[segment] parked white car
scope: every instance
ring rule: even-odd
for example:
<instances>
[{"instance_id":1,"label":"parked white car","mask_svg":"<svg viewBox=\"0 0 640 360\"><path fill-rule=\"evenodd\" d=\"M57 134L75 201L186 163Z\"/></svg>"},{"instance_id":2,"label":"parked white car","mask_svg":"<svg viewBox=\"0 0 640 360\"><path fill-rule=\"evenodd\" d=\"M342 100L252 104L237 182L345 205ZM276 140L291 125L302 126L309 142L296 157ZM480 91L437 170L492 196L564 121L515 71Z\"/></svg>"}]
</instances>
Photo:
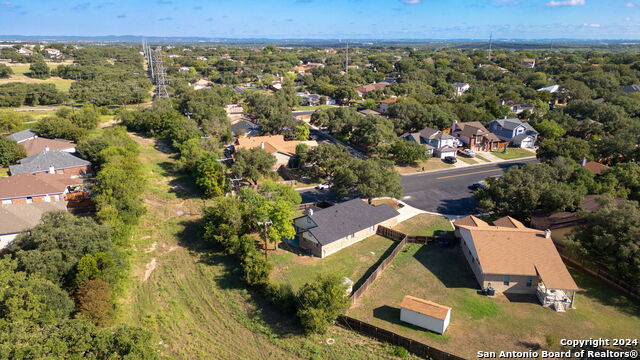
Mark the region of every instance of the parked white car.
<instances>
[{"instance_id":1,"label":"parked white car","mask_svg":"<svg viewBox=\"0 0 640 360\"><path fill-rule=\"evenodd\" d=\"M325 183L320 184L316 186L316 189L322 190L325 189L329 189L332 185L333 184L329 182L325 182Z\"/></svg>"}]
</instances>

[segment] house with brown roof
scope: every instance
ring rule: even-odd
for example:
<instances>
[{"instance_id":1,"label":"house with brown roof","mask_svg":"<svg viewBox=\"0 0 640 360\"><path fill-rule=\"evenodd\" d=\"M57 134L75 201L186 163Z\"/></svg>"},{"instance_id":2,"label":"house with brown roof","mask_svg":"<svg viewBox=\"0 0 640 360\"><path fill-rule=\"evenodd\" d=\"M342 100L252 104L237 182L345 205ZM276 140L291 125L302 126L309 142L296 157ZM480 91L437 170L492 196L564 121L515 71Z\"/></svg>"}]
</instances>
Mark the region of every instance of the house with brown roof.
<instances>
[{"instance_id":1,"label":"house with brown roof","mask_svg":"<svg viewBox=\"0 0 640 360\"><path fill-rule=\"evenodd\" d=\"M276 159L275 170L281 166L289 166L290 160L295 156L297 144L306 144L310 148L314 148L318 145L316 141L286 141L283 135L272 135L269 136L238 137L235 149L247 149L260 148L267 152L272 154Z\"/></svg>"},{"instance_id":2,"label":"house with brown roof","mask_svg":"<svg viewBox=\"0 0 640 360\"><path fill-rule=\"evenodd\" d=\"M68 175L62 174L35 173L37 174L26 173L7 177L0 178L0 204L6 205L13 204L25 204L45 202L55 202L64 200L66 194L72 192L74 188L81 186L85 181L81 178L73 178Z\"/></svg>"},{"instance_id":3,"label":"house with brown roof","mask_svg":"<svg viewBox=\"0 0 640 360\"><path fill-rule=\"evenodd\" d=\"M582 162L583 167L584 167L589 171L595 175L600 175L605 171L609 169L609 166L600 163L595 161L589 161L587 162L585 158Z\"/></svg>"},{"instance_id":4,"label":"house with brown roof","mask_svg":"<svg viewBox=\"0 0 640 360\"><path fill-rule=\"evenodd\" d=\"M572 231L583 223L579 216L578 212L563 211L549 214L534 214L531 219L531 224L534 228L542 230L548 229L552 230L552 239L559 243ZM578 207L579 210L590 212L597 211L603 207L603 203L599 195L586 195ZM619 203L625 200L621 198L616 198L613 200Z\"/></svg>"},{"instance_id":5,"label":"house with brown roof","mask_svg":"<svg viewBox=\"0 0 640 360\"><path fill-rule=\"evenodd\" d=\"M391 98L380 100L377 102L378 106L378 111L383 114L389 113L388 112L389 106L392 104L396 103L399 99L396 97L391 97Z\"/></svg>"},{"instance_id":6,"label":"house with brown roof","mask_svg":"<svg viewBox=\"0 0 640 360\"><path fill-rule=\"evenodd\" d=\"M531 58L525 58L522 60L522 64L524 67L532 69L535 68L536 62L536 60Z\"/></svg>"},{"instance_id":7,"label":"house with brown roof","mask_svg":"<svg viewBox=\"0 0 640 360\"><path fill-rule=\"evenodd\" d=\"M0 205L0 249L7 247L22 231L29 229L40 223L41 216L46 212L56 210L67 210L67 202L61 201L59 202L45 202L29 204L22 204Z\"/></svg>"},{"instance_id":8,"label":"house with brown roof","mask_svg":"<svg viewBox=\"0 0 640 360\"><path fill-rule=\"evenodd\" d=\"M494 151L506 146L506 142L502 141L499 137L489 131L478 121L470 122L460 122L454 121L451 127L450 134L460 142L466 148L468 148L474 151Z\"/></svg>"},{"instance_id":9,"label":"house with brown roof","mask_svg":"<svg viewBox=\"0 0 640 360\"><path fill-rule=\"evenodd\" d=\"M467 217L454 222L456 232L461 240L461 249L468 264L482 289L491 289L497 293L514 294L534 294L544 306L552 306L557 312L572 307L575 295L578 287L565 266L551 238L551 230L542 231L528 228L516 219L506 217L496 220L492 226L480 219L473 217Z\"/></svg>"},{"instance_id":10,"label":"house with brown roof","mask_svg":"<svg viewBox=\"0 0 640 360\"><path fill-rule=\"evenodd\" d=\"M379 83L374 83L360 86L355 88L360 97L362 97L368 93L369 92L377 90L381 90L389 86L391 86L391 83L385 82L377 82Z\"/></svg>"},{"instance_id":11,"label":"house with brown roof","mask_svg":"<svg viewBox=\"0 0 640 360\"><path fill-rule=\"evenodd\" d=\"M19 143L25 150L28 156L30 156L50 150L55 151L60 151L70 153L76 152L75 151L76 144L72 141L61 139L49 139L35 136L36 137L23 141Z\"/></svg>"}]
</instances>

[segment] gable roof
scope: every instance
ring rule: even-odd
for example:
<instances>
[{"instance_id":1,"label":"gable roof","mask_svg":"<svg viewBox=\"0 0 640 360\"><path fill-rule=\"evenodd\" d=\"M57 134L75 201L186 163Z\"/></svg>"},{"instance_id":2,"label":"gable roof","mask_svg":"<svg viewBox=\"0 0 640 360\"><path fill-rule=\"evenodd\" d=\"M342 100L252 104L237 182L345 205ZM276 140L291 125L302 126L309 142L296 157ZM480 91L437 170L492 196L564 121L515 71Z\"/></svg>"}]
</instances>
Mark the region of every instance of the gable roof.
<instances>
[{"instance_id":1,"label":"gable roof","mask_svg":"<svg viewBox=\"0 0 640 360\"><path fill-rule=\"evenodd\" d=\"M513 119L497 119L492 121L492 123L495 122L499 124L502 128L509 130L513 130L519 127L520 126L524 126L525 129L527 133L532 133L538 134L538 132L527 122L523 122L520 120L516 118L511 118Z\"/></svg>"},{"instance_id":2,"label":"gable roof","mask_svg":"<svg viewBox=\"0 0 640 360\"><path fill-rule=\"evenodd\" d=\"M628 85L623 87L622 90L623 92L628 93L640 92L640 85L632 84L634 85Z\"/></svg>"},{"instance_id":3,"label":"gable roof","mask_svg":"<svg viewBox=\"0 0 640 360\"><path fill-rule=\"evenodd\" d=\"M548 288L568 290L575 290L579 288L569 273L551 239L545 237L545 232L527 228L516 228L493 226L481 227L465 226L459 226L468 230L477 253L478 261L484 274L496 274L534 276L538 275Z\"/></svg>"},{"instance_id":4,"label":"gable roof","mask_svg":"<svg viewBox=\"0 0 640 360\"><path fill-rule=\"evenodd\" d=\"M12 175L27 173L31 173L48 171L50 167L54 167L54 169L62 169L80 167L84 167L92 164L88 161L65 152L57 151L46 151L22 159L18 161L19 164L10 166L9 168Z\"/></svg>"},{"instance_id":5,"label":"gable roof","mask_svg":"<svg viewBox=\"0 0 640 360\"><path fill-rule=\"evenodd\" d=\"M243 131L248 132L254 130L259 130L260 128L258 125L250 121L246 120L241 121L231 125L231 131L235 134L236 134L240 131L245 130Z\"/></svg>"},{"instance_id":6,"label":"gable roof","mask_svg":"<svg viewBox=\"0 0 640 360\"><path fill-rule=\"evenodd\" d=\"M295 154L297 144L305 143L310 147L317 147L317 141L285 141L284 136L282 135L273 135L271 136L266 136L244 137L238 138L238 143L235 147L238 149L251 149L259 147L270 153L281 152L279 153Z\"/></svg>"},{"instance_id":7,"label":"gable roof","mask_svg":"<svg viewBox=\"0 0 640 360\"><path fill-rule=\"evenodd\" d=\"M489 226L489 224L482 220L472 215L470 215L457 220L452 223L456 226L461 226L461 225L473 227L480 227Z\"/></svg>"},{"instance_id":8,"label":"gable roof","mask_svg":"<svg viewBox=\"0 0 640 360\"><path fill-rule=\"evenodd\" d=\"M467 137L489 134L489 132L483 124L477 121L471 122L464 122L454 124L458 128L454 131L461 133L460 134Z\"/></svg>"},{"instance_id":9,"label":"gable roof","mask_svg":"<svg viewBox=\"0 0 640 360\"><path fill-rule=\"evenodd\" d=\"M391 104L395 103L399 100L398 99L397 97L392 97L387 99L379 100L378 103L382 103Z\"/></svg>"},{"instance_id":10,"label":"gable roof","mask_svg":"<svg viewBox=\"0 0 640 360\"><path fill-rule=\"evenodd\" d=\"M22 141L20 144L25 150L28 156L29 156L49 150L59 151L62 150L75 149L76 144L72 141L60 139L50 139L39 137L36 137Z\"/></svg>"},{"instance_id":11,"label":"gable roof","mask_svg":"<svg viewBox=\"0 0 640 360\"><path fill-rule=\"evenodd\" d=\"M380 112L370 109L365 109L357 112L359 113L366 116L367 115L371 115L380 116L381 114Z\"/></svg>"},{"instance_id":12,"label":"gable roof","mask_svg":"<svg viewBox=\"0 0 640 360\"><path fill-rule=\"evenodd\" d=\"M23 130L12 134L8 136L7 137L19 143L26 140L33 138L37 136L37 133L36 133L30 129L26 129L28 130Z\"/></svg>"},{"instance_id":13,"label":"gable roof","mask_svg":"<svg viewBox=\"0 0 640 360\"><path fill-rule=\"evenodd\" d=\"M326 245L331 243L346 236L368 228L395 217L400 213L392 207L386 204L375 206L370 205L361 199L354 199L317 211L313 212L313 215L308 215L317 226L308 230L316 239L322 245Z\"/></svg>"},{"instance_id":14,"label":"gable roof","mask_svg":"<svg viewBox=\"0 0 640 360\"><path fill-rule=\"evenodd\" d=\"M361 93L366 93L371 91L383 89L388 86L391 86L391 84L386 82L377 82L379 83L374 83L360 86L356 87L356 90Z\"/></svg>"},{"instance_id":15,"label":"gable roof","mask_svg":"<svg viewBox=\"0 0 640 360\"><path fill-rule=\"evenodd\" d=\"M493 221L494 226L512 228L522 229L526 229L526 226L525 226L519 221L509 216L506 216Z\"/></svg>"},{"instance_id":16,"label":"gable roof","mask_svg":"<svg viewBox=\"0 0 640 360\"><path fill-rule=\"evenodd\" d=\"M401 303L400 307L434 318L442 320L445 320L447 315L452 308L432 302L408 295L405 295Z\"/></svg>"},{"instance_id":17,"label":"gable roof","mask_svg":"<svg viewBox=\"0 0 640 360\"><path fill-rule=\"evenodd\" d=\"M82 179L72 179L69 175L61 174L50 174L42 173L34 174L27 173L1 178L0 179L0 200L32 196L62 194L65 191L68 185L75 185L84 183Z\"/></svg>"}]
</instances>

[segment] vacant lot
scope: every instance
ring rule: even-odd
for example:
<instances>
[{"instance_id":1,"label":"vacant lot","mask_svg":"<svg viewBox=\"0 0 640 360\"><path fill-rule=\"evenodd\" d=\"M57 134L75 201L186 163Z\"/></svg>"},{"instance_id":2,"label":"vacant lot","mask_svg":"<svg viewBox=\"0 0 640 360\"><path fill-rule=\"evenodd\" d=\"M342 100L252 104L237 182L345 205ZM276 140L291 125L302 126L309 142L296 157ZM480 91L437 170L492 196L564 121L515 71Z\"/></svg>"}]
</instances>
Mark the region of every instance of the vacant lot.
<instances>
[{"instance_id":1,"label":"vacant lot","mask_svg":"<svg viewBox=\"0 0 640 360\"><path fill-rule=\"evenodd\" d=\"M516 148L508 147L506 153L502 151L495 151L491 153L491 154L504 160L508 160L526 157L530 157L535 156L535 153L531 151L520 148Z\"/></svg>"},{"instance_id":2,"label":"vacant lot","mask_svg":"<svg viewBox=\"0 0 640 360\"><path fill-rule=\"evenodd\" d=\"M576 297L576 308L561 314L543 307L532 297L497 296L491 299L477 294L477 283L458 248L447 248L436 245L409 244L398 255L389 267L372 285L359 303L349 310L349 315L464 357L475 357L476 351L525 350L539 347L556 349L560 338L580 339L592 337L615 338L637 337L640 332L639 306L573 269L569 269L582 290ZM399 305L404 295L412 295L452 307L451 324L443 336L401 322Z\"/></svg>"},{"instance_id":3,"label":"vacant lot","mask_svg":"<svg viewBox=\"0 0 640 360\"><path fill-rule=\"evenodd\" d=\"M134 249L131 262L132 274L120 306L119 322L144 326L152 331L164 355L176 359L394 359L392 347L338 327L332 327L326 335L303 336L292 315L282 313L261 301L259 296L242 282L239 268L232 258L208 247L202 240L199 233L200 208L207 203L199 198L191 182L170 172L173 159L166 152L167 146L149 139L133 136L144 148L141 158L148 174L148 190L145 196L147 211L132 242ZM336 340L333 345L326 344L329 338Z\"/></svg>"},{"instance_id":4,"label":"vacant lot","mask_svg":"<svg viewBox=\"0 0 640 360\"><path fill-rule=\"evenodd\" d=\"M68 92L74 80L64 79L57 77L53 77L44 80L31 78L27 75L29 71L29 64L20 64L4 63L11 67L14 73L14 74L7 78L0 79L0 84L15 82L38 83L50 83L55 84L58 89L62 91ZM57 63L48 63L49 67L60 65Z\"/></svg>"}]
</instances>

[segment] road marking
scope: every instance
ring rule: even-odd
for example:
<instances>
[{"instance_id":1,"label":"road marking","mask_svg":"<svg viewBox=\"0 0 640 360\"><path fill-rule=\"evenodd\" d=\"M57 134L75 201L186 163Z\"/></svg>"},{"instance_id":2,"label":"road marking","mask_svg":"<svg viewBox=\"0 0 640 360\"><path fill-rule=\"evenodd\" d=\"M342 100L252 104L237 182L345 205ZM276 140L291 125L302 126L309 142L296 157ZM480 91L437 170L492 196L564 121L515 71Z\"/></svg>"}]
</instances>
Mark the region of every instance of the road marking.
<instances>
[{"instance_id":1,"label":"road marking","mask_svg":"<svg viewBox=\"0 0 640 360\"><path fill-rule=\"evenodd\" d=\"M504 170L500 169L493 169L489 170L481 171L474 172L448 176L440 177L436 178L436 180L447 179L452 178L478 174L492 172L501 172Z\"/></svg>"}]
</instances>

